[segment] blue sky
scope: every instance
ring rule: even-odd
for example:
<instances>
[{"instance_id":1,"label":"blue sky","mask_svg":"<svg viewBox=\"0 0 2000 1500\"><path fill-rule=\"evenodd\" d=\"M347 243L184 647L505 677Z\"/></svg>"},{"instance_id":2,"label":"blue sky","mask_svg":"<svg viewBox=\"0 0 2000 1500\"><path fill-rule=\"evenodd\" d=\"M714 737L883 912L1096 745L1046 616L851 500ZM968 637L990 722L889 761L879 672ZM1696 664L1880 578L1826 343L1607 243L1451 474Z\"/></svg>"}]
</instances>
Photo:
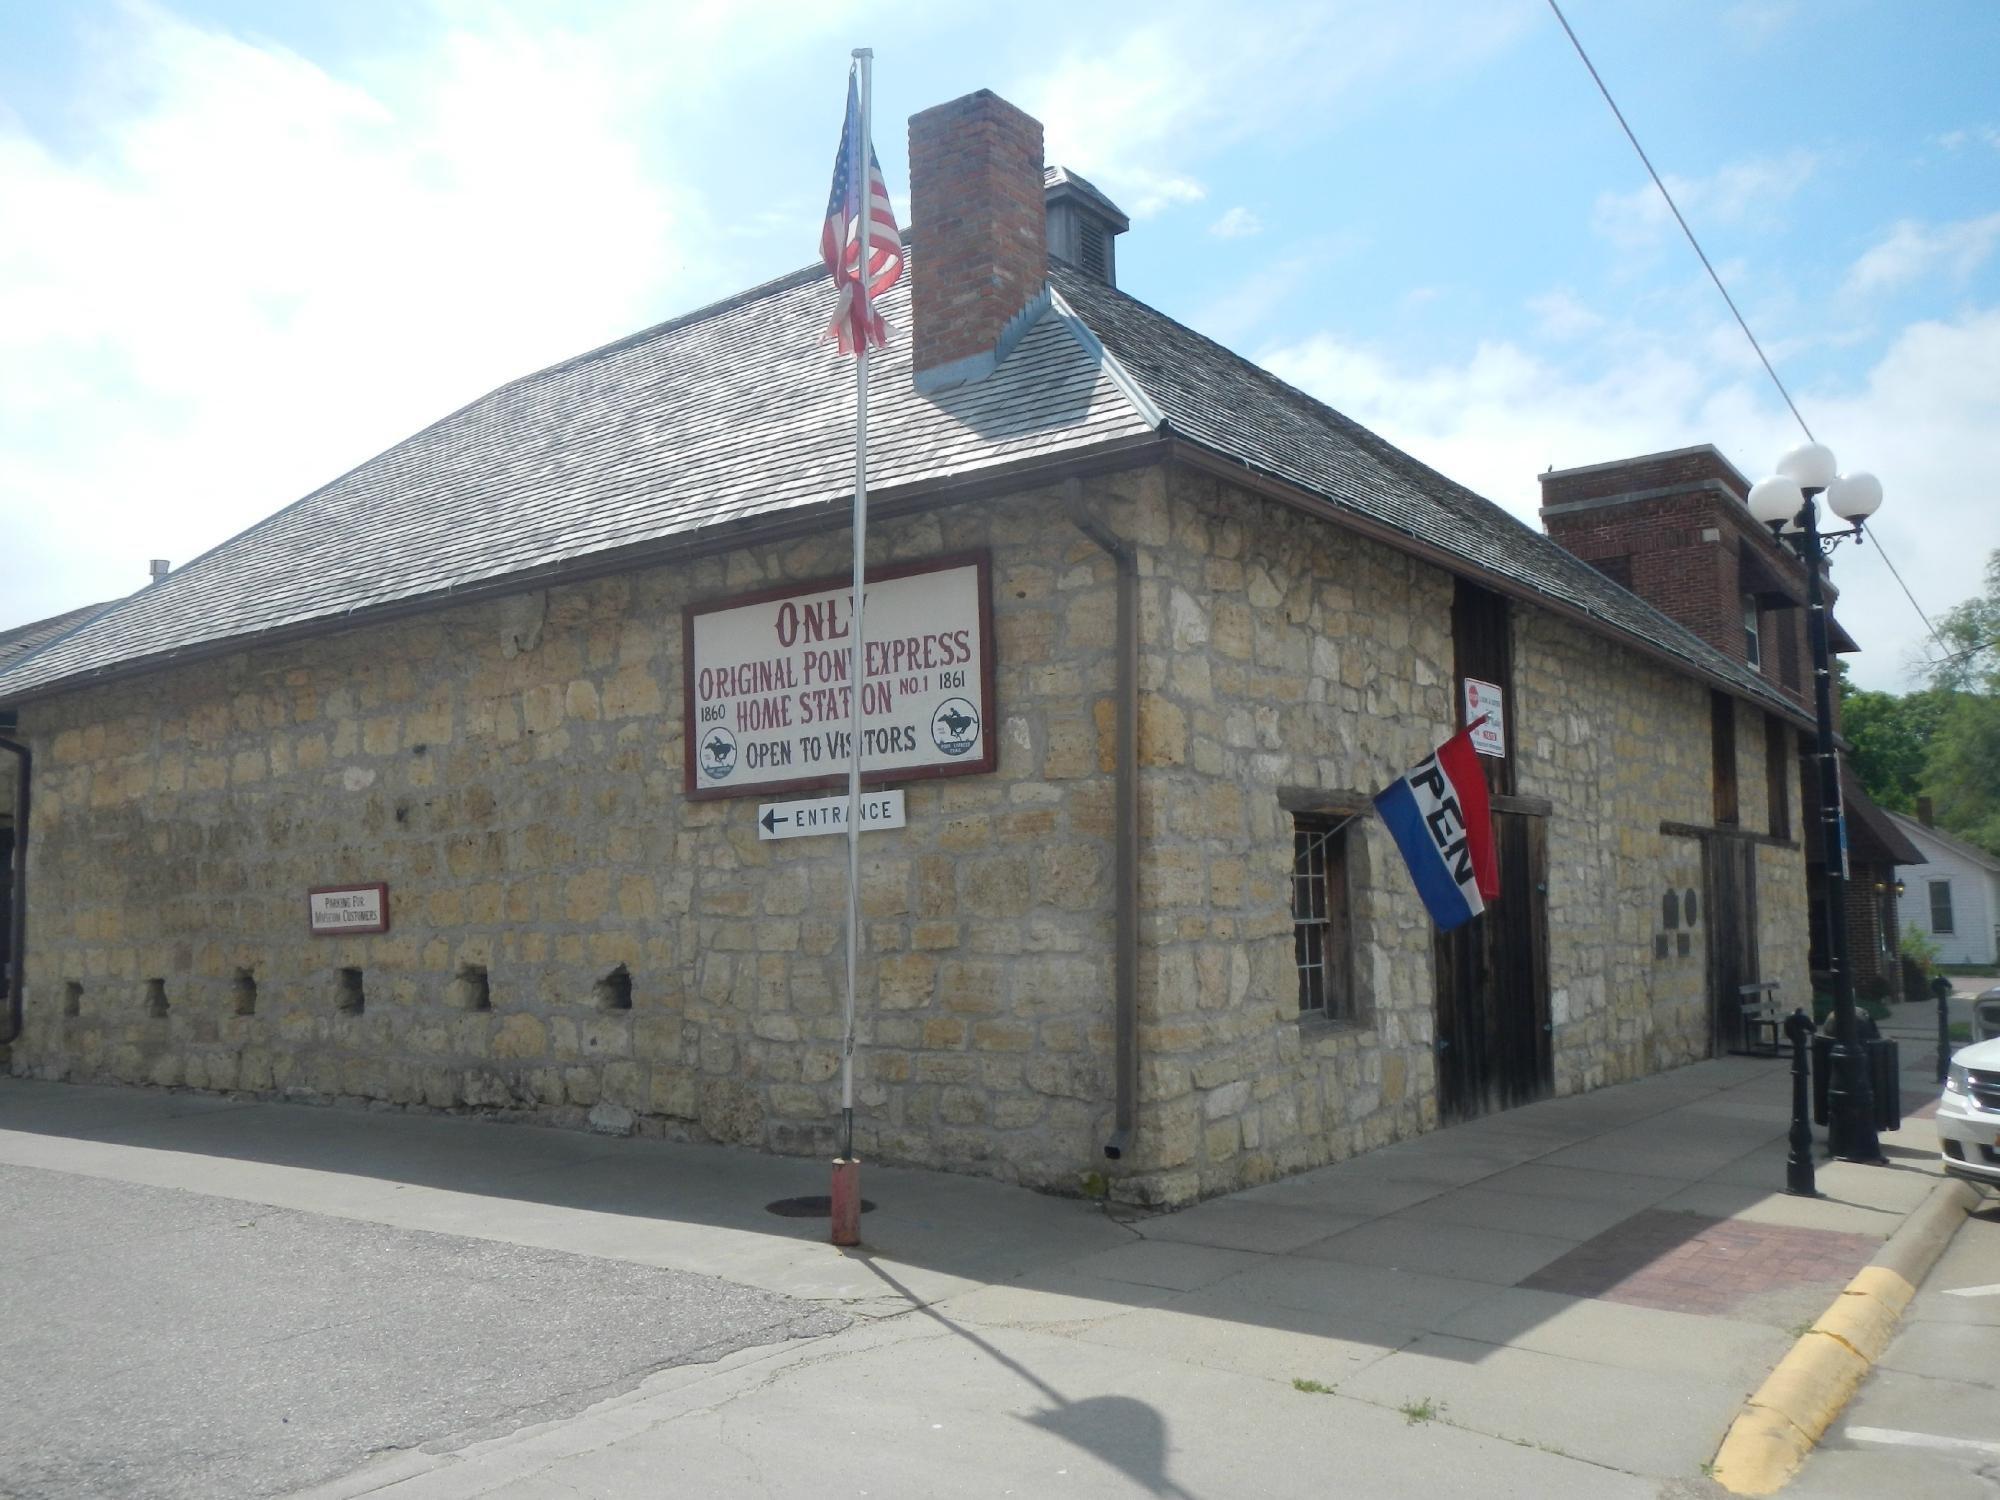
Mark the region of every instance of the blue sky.
<instances>
[{"instance_id":1,"label":"blue sky","mask_svg":"<svg viewBox=\"0 0 2000 1500\"><path fill-rule=\"evenodd\" d=\"M1118 258L1124 288L1246 353L1532 521L1538 471L1711 440L1754 479L1799 437L1542 0L1353 0L1343 4L1215 6L719 4L195 3L17 0L0 11L0 625L137 587L149 556L185 559L504 380L813 260L851 45L875 47L877 147L900 199L910 112L988 86L1044 119L1051 157L1093 178L1134 216ZM1822 440L1886 484L1879 549L1842 550L1837 573L1863 684L1906 685L1924 630L1880 560L1884 549L1928 609L1971 594L2000 527L1986 475L2000 419L2000 8L1983 0L1569 0L1567 12Z\"/></svg>"}]
</instances>

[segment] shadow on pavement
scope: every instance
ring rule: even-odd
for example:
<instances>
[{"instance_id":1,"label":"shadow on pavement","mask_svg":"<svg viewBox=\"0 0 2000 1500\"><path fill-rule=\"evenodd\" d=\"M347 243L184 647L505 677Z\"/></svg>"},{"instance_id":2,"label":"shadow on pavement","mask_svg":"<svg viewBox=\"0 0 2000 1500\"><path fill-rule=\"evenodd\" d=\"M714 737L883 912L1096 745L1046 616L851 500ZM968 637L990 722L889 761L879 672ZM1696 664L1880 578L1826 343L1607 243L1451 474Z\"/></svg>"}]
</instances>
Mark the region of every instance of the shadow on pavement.
<instances>
[{"instance_id":1,"label":"shadow on pavement","mask_svg":"<svg viewBox=\"0 0 2000 1500\"><path fill-rule=\"evenodd\" d=\"M1387 1355L1474 1365L1509 1347L1656 1368L1663 1340L1682 1335L1728 1367L1759 1365L1788 1328L1812 1315L1928 1190L1921 1140L1891 1138L1900 1171L1823 1164L1820 1201L1782 1197L1789 1088L1783 1063L1727 1057L1601 1091L1524 1106L1169 1215L1121 1220L1099 1206L939 1172L866 1166L868 1256L845 1256L824 1245L825 1223L766 1214L769 1201L826 1191L826 1164L727 1147L682 1145L451 1117L245 1101L190 1093L0 1081L0 1161L714 1274L774 1291L884 1312L968 1297L956 1327L980 1317L1088 1325L1081 1336L1179 1348L1217 1321L1269 1334L1256 1359L1316 1365L1337 1378ZM1588 1250L1643 1213L1650 1247L1628 1266ZM1690 1292L1680 1303L1660 1276L1613 1314L1620 1282L1668 1265ZM1764 1227L1723 1254L1718 1226L1746 1218ZM1836 1248L1804 1282L1786 1268L1811 1247ZM1732 1330L1694 1334L1658 1318L1728 1318ZM1143 1419L1127 1413L1128 1463L1141 1464ZM1034 1293L1041 1311L1010 1308L1009 1292ZM1714 1285L1687 1280L1684 1263L1699 1264ZM1058 1404L1050 1430L1070 1430ZM1564 1264L1591 1268L1564 1281Z\"/></svg>"}]
</instances>

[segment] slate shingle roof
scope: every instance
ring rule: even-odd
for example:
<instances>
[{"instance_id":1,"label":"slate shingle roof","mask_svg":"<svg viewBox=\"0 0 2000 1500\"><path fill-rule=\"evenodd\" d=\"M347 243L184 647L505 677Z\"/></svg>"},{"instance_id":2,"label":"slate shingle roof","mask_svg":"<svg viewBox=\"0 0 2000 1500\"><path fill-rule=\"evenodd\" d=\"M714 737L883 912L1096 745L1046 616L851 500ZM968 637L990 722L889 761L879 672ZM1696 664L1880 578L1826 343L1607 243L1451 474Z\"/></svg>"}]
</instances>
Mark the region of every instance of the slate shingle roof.
<instances>
[{"instance_id":1,"label":"slate shingle roof","mask_svg":"<svg viewBox=\"0 0 2000 1500\"><path fill-rule=\"evenodd\" d=\"M1073 274L1059 283L1081 318L1138 382L1173 431L1248 467L1276 476L1370 522L1381 524L1595 619L1796 720L1803 712L1753 670L1732 660L1535 529L1274 375L1110 287Z\"/></svg>"},{"instance_id":2,"label":"slate shingle roof","mask_svg":"<svg viewBox=\"0 0 2000 1500\"><path fill-rule=\"evenodd\" d=\"M0 632L0 671L44 646L108 607L108 603L95 603Z\"/></svg>"},{"instance_id":3,"label":"slate shingle roof","mask_svg":"<svg viewBox=\"0 0 2000 1500\"><path fill-rule=\"evenodd\" d=\"M0 703L271 632L328 628L375 610L552 572L583 558L663 546L707 530L821 507L839 525L852 492L852 367L819 341L831 294L815 267L508 384L417 434L37 650L0 664ZM1796 718L1799 711L1766 684L1527 526L1275 377L1127 296L1058 263L1051 269L1058 300L988 380L926 398L911 386L907 336L879 356L871 385L870 480L877 491L932 485L1038 459L1057 459L1172 434L1322 497L1336 506L1603 622L1605 627ZM907 279L883 300L891 325L909 328Z\"/></svg>"}]
</instances>

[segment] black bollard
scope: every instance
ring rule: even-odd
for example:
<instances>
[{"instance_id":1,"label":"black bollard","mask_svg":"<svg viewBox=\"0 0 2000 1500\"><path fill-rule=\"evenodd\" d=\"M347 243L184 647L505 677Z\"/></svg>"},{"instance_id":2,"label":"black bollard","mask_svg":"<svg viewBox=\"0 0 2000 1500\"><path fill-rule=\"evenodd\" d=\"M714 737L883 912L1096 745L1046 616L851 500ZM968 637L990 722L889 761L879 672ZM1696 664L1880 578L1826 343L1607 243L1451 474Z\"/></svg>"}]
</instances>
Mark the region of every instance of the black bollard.
<instances>
[{"instance_id":1,"label":"black bollard","mask_svg":"<svg viewBox=\"0 0 2000 1500\"><path fill-rule=\"evenodd\" d=\"M1952 984L1948 977L1940 975L1932 979L1930 987L1937 1003L1937 1040L1936 1081L1942 1084L1947 1079L1951 1052L1949 1030L1949 1002L1952 992Z\"/></svg>"},{"instance_id":2,"label":"black bollard","mask_svg":"<svg viewBox=\"0 0 2000 1500\"><path fill-rule=\"evenodd\" d=\"M1792 1116L1787 1163L1787 1194L1816 1197L1813 1136L1809 1116L1807 1047L1814 1030L1812 1020L1805 1010L1797 1009L1784 1023L1785 1034L1792 1043Z\"/></svg>"}]
</instances>

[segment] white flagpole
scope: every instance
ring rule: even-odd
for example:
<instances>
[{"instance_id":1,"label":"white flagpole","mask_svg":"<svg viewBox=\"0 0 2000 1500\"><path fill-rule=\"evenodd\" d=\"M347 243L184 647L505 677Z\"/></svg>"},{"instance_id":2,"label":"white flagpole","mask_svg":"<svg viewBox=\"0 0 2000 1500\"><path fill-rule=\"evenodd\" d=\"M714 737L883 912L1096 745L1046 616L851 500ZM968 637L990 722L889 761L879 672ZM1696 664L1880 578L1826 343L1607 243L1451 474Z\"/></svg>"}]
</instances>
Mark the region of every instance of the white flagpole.
<instances>
[{"instance_id":1,"label":"white flagpole","mask_svg":"<svg viewBox=\"0 0 2000 1500\"><path fill-rule=\"evenodd\" d=\"M852 146L851 180L857 185L859 208L859 255L857 285L863 336L856 360L855 487L852 526L853 545L849 672L850 700L850 755L847 815L848 865L845 1021L842 1054L843 1159L853 1161L854 1063L859 946L859 875L864 643L864 597L867 505L868 327L872 215L872 156L871 99L872 48L855 48L852 55L859 70L860 137Z\"/></svg>"}]
</instances>

